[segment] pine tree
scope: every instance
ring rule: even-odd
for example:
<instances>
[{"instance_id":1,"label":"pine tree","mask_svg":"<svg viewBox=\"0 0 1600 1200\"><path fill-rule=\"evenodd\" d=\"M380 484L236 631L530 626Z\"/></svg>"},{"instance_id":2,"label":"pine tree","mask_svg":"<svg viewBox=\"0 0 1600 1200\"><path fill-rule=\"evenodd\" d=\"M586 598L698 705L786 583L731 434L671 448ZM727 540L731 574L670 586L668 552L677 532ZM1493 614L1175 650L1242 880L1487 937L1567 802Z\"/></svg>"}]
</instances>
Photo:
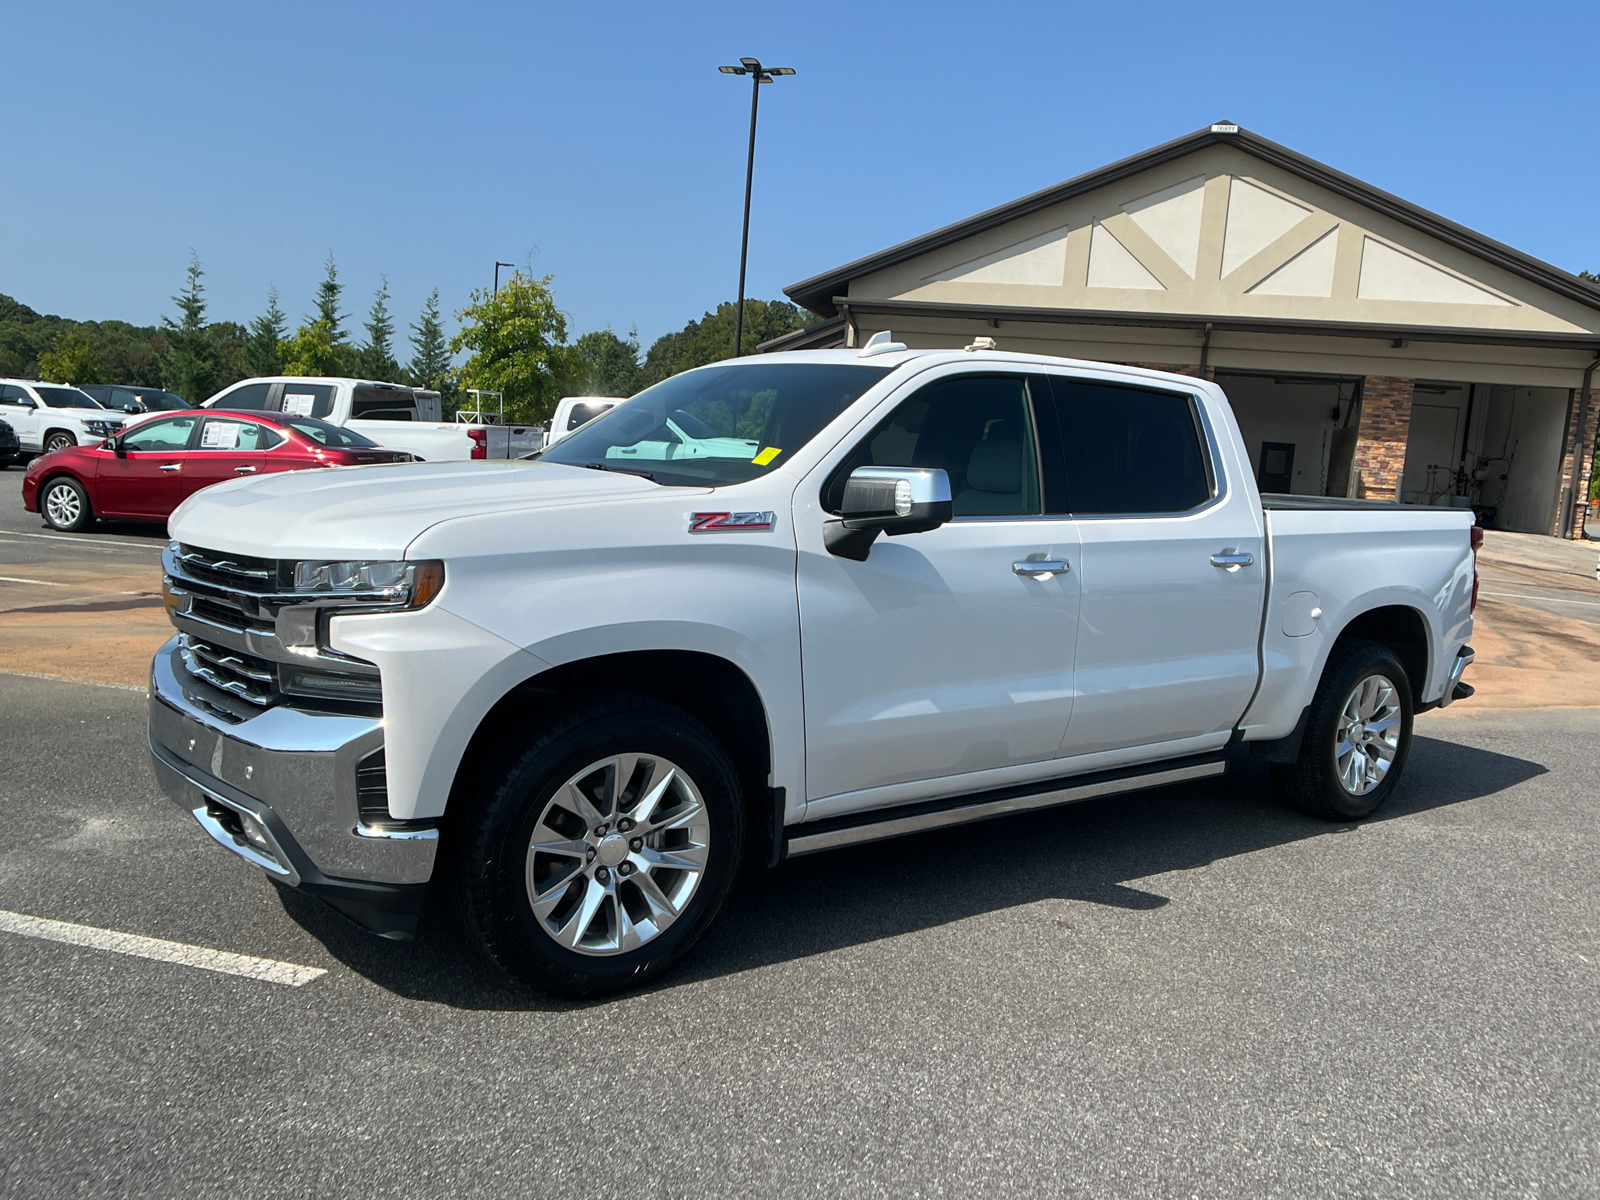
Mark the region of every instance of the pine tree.
<instances>
[{"instance_id":1,"label":"pine tree","mask_svg":"<svg viewBox=\"0 0 1600 1200\"><path fill-rule=\"evenodd\" d=\"M251 375L256 377L277 375L283 372L282 344L288 336L287 319L279 306L279 296L275 287L270 287L266 313L251 320L249 336L244 348L244 358Z\"/></svg>"},{"instance_id":2,"label":"pine tree","mask_svg":"<svg viewBox=\"0 0 1600 1200\"><path fill-rule=\"evenodd\" d=\"M201 280L204 274L197 256L192 250L184 289L172 299L179 309L180 319L176 322L166 316L162 318L166 347L161 364L164 387L196 405L213 394L217 374L216 351L206 333L204 289Z\"/></svg>"},{"instance_id":3,"label":"pine tree","mask_svg":"<svg viewBox=\"0 0 1600 1200\"><path fill-rule=\"evenodd\" d=\"M415 352L406 370L409 380L414 386L444 392L449 391L450 356L440 317L438 288L434 288L426 301L418 322L410 326L412 333L410 340Z\"/></svg>"},{"instance_id":4,"label":"pine tree","mask_svg":"<svg viewBox=\"0 0 1600 1200\"><path fill-rule=\"evenodd\" d=\"M339 282L336 264L331 250L325 266L326 270L325 278L318 286L316 303L317 313L316 320L325 324L329 342L334 346L342 345L348 338L342 324L344 317L338 311L343 285Z\"/></svg>"},{"instance_id":5,"label":"pine tree","mask_svg":"<svg viewBox=\"0 0 1600 1200\"><path fill-rule=\"evenodd\" d=\"M387 306L390 296L386 275L381 277L381 284L375 295L371 310L364 327L367 333L367 343L359 350L359 369L364 378L393 383L399 380L400 369L393 355L394 324Z\"/></svg>"}]
</instances>

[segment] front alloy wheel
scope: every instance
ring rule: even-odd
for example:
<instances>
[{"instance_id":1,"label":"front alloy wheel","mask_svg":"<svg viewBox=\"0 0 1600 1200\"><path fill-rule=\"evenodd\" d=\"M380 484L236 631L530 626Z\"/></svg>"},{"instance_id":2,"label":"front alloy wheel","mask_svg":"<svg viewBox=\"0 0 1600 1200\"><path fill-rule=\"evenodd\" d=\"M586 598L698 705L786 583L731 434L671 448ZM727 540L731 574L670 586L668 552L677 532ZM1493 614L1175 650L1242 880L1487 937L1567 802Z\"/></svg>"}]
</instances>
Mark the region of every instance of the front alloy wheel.
<instances>
[{"instance_id":1,"label":"front alloy wheel","mask_svg":"<svg viewBox=\"0 0 1600 1200\"><path fill-rule=\"evenodd\" d=\"M737 874L743 849L745 804L738 772L723 745L699 719L673 704L637 694L608 694L575 701L530 719L524 749L499 769L489 769L456 825L452 894L468 935L508 973L548 993L567 996L593 996L645 983L685 954L714 919Z\"/></svg>"},{"instance_id":2,"label":"front alloy wheel","mask_svg":"<svg viewBox=\"0 0 1600 1200\"><path fill-rule=\"evenodd\" d=\"M40 510L49 526L64 532L76 532L87 528L94 518L87 495L82 487L76 480L66 477L57 477L46 484L39 498Z\"/></svg>"},{"instance_id":3,"label":"front alloy wheel","mask_svg":"<svg viewBox=\"0 0 1600 1200\"><path fill-rule=\"evenodd\" d=\"M71 433L57 431L50 434L46 439L43 446L44 452L49 453L73 447L77 445L76 439Z\"/></svg>"},{"instance_id":4,"label":"front alloy wheel","mask_svg":"<svg viewBox=\"0 0 1600 1200\"><path fill-rule=\"evenodd\" d=\"M536 825L526 858L526 887L533 914L547 934L559 945L582 954L605 956L628 952L650 943L671 927L691 902L704 874L710 848L711 828L705 804L695 783L681 767L659 755L631 752L593 762L572 775L549 799Z\"/></svg>"}]
</instances>

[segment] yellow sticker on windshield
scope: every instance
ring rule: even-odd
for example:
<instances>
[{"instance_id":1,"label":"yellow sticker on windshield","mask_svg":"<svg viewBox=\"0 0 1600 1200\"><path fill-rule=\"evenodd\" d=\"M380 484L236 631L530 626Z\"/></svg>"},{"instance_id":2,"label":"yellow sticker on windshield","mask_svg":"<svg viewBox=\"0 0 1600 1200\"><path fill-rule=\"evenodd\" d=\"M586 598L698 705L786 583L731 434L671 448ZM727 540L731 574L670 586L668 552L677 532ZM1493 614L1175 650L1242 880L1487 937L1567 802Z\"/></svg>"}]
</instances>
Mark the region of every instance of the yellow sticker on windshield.
<instances>
[{"instance_id":1,"label":"yellow sticker on windshield","mask_svg":"<svg viewBox=\"0 0 1600 1200\"><path fill-rule=\"evenodd\" d=\"M761 450L752 460L755 465L761 466L765 466L769 464L783 452L778 448L768 447Z\"/></svg>"}]
</instances>

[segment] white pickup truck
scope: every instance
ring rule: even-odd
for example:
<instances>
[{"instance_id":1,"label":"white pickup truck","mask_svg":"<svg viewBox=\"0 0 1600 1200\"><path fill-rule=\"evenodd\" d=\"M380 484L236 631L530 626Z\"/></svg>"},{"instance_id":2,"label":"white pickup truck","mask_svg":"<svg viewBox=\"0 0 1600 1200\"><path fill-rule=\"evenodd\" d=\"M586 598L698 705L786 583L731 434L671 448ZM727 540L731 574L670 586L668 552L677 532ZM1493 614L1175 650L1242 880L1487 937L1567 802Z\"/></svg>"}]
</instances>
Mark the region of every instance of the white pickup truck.
<instances>
[{"instance_id":1,"label":"white pickup truck","mask_svg":"<svg viewBox=\"0 0 1600 1200\"><path fill-rule=\"evenodd\" d=\"M206 401L202 407L280 412L313 417L357 431L384 448L407 451L424 461L508 459L537 448L539 437L532 428L422 420L418 401L436 399L437 393L419 393L404 385L348 378L279 376L245 379Z\"/></svg>"},{"instance_id":2,"label":"white pickup truck","mask_svg":"<svg viewBox=\"0 0 1600 1200\"><path fill-rule=\"evenodd\" d=\"M1477 575L1469 512L1258 494L1230 406L1215 384L1152 371L994 351L912 351L876 340L863 349L773 354L690 370L633 397L529 462L402 465L284 474L227 482L192 497L171 517L165 593L177 634L153 660L149 741L162 786L223 845L387 937L410 934L425 883L449 887L469 934L510 973L552 993L595 994L652 979L707 929L744 859L764 861L1223 773L1233 742L1268 760L1290 801L1332 821L1364 818L1393 793L1406 762L1414 713L1463 697ZM713 433L724 454L673 455L685 419Z\"/></svg>"}]
</instances>

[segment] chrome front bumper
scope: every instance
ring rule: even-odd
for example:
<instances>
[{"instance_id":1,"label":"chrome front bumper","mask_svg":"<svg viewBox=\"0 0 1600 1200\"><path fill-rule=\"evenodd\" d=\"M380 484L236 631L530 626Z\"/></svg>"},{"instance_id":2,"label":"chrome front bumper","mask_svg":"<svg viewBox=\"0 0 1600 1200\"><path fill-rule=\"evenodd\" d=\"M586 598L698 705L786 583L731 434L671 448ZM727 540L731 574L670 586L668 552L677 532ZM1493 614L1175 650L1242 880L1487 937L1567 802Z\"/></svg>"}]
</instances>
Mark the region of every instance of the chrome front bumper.
<instances>
[{"instance_id":1,"label":"chrome front bumper","mask_svg":"<svg viewBox=\"0 0 1600 1200\"><path fill-rule=\"evenodd\" d=\"M357 763L384 745L382 718L306 711L279 705L233 724L191 698L175 637L156 654L152 667L149 708L149 742L156 776L164 791L221 844L283 882L321 896L353 919L386 936L407 936L414 927L423 885L432 875L439 834L436 827L364 824L357 789Z\"/></svg>"}]
</instances>

